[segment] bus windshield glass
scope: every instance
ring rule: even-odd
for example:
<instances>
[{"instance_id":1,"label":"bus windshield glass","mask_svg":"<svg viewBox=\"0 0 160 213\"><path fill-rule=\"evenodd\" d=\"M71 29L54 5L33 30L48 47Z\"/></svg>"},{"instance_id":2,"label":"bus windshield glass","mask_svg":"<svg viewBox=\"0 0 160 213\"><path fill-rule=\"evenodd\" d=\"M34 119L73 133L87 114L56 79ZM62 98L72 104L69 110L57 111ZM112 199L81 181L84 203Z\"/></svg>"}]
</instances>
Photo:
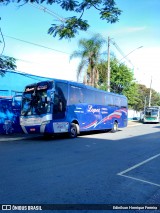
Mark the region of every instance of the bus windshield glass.
<instances>
[{"instance_id":1,"label":"bus windshield glass","mask_svg":"<svg viewBox=\"0 0 160 213\"><path fill-rule=\"evenodd\" d=\"M49 112L50 112L50 103L48 100L47 93L48 85L46 84L47 85L43 84L45 85L32 85L28 87L25 88L25 92L23 94L22 100L21 115L27 116L28 115L36 115L45 114Z\"/></svg>"},{"instance_id":2,"label":"bus windshield glass","mask_svg":"<svg viewBox=\"0 0 160 213\"><path fill-rule=\"evenodd\" d=\"M149 116L153 116L153 117L158 115L158 110L156 109L148 109L150 110L146 110L145 115L151 117Z\"/></svg>"}]
</instances>

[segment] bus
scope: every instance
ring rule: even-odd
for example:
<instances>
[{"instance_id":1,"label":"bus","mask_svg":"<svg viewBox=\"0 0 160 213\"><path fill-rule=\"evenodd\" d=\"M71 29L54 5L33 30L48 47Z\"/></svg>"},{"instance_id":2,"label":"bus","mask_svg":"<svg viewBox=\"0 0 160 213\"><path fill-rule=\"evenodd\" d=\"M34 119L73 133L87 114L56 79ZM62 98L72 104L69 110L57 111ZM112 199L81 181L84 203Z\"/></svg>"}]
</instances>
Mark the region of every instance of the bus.
<instances>
[{"instance_id":1,"label":"bus","mask_svg":"<svg viewBox=\"0 0 160 213\"><path fill-rule=\"evenodd\" d=\"M143 123L159 123L160 121L160 106L152 106L150 107L146 107L144 111Z\"/></svg>"},{"instance_id":2,"label":"bus","mask_svg":"<svg viewBox=\"0 0 160 213\"><path fill-rule=\"evenodd\" d=\"M22 95L22 102L21 109L20 124L25 134L36 133L41 133L47 136L50 135L62 133L67 133L71 138L75 138L79 134L84 131L101 130L110 130L115 133L119 128L127 127L128 117L128 109L127 99L125 96L104 91L79 83L70 81L54 79L31 84L26 86Z\"/></svg>"},{"instance_id":3,"label":"bus","mask_svg":"<svg viewBox=\"0 0 160 213\"><path fill-rule=\"evenodd\" d=\"M19 94L15 94L12 96L0 96L0 134L8 134L17 133L21 133L23 132L20 125L20 121L21 103L21 97L23 97Z\"/></svg>"}]
</instances>

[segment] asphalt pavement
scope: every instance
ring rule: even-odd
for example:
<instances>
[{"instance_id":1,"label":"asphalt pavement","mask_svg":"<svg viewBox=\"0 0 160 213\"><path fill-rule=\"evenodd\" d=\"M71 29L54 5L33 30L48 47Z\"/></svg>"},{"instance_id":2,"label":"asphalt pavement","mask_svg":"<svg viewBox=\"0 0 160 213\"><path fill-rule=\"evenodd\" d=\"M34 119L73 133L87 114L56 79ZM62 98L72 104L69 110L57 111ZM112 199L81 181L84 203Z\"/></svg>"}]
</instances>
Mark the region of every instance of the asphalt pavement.
<instances>
[{"instance_id":1,"label":"asphalt pavement","mask_svg":"<svg viewBox=\"0 0 160 213\"><path fill-rule=\"evenodd\" d=\"M160 124L152 124L142 125L135 121L129 122L129 127L121 129L115 134L103 132L99 134L95 133L91 134L85 134L73 139L66 138L65 140L57 138L52 140L44 140L42 136L34 138L34 135L29 135L30 138L21 141L23 135L18 135L20 140L14 141L12 136L5 136L7 139L12 138L11 141L4 141L0 142L1 146L0 153L0 166L1 170L0 175L0 203L5 204L51 204L117 204L145 205L150 204L154 205L159 204L160 196L160 140ZM84 212L91 212L85 206ZM125 211L118 210L117 213ZM67 212L73 212L68 209Z\"/></svg>"}]
</instances>

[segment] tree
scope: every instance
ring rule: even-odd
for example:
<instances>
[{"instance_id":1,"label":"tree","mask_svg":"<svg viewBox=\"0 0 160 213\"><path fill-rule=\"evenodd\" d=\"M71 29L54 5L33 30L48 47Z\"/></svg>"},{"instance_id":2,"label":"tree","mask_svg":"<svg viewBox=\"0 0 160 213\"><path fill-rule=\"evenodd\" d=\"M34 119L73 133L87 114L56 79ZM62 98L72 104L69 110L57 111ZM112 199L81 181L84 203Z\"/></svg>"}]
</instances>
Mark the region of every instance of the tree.
<instances>
[{"instance_id":1,"label":"tree","mask_svg":"<svg viewBox=\"0 0 160 213\"><path fill-rule=\"evenodd\" d=\"M74 12L77 16L74 16L63 19L60 19L60 24L54 24L49 28L48 33L52 35L55 37L58 35L60 39L67 38L69 39L75 37L75 36L80 30L82 31L86 31L89 27L87 20L83 20L82 17L86 11L93 8L99 12L99 15L101 20L105 20L109 23L114 23L118 21L119 20L118 18L122 11L117 8L116 5L115 0L85 0L81 1L73 0L25 0L17 0L19 1L13 0L0 0L0 3L6 5L12 2L17 2L20 4L35 3L40 4L45 3L50 5L54 4L58 4L63 10L71 12Z\"/></svg>"},{"instance_id":2,"label":"tree","mask_svg":"<svg viewBox=\"0 0 160 213\"><path fill-rule=\"evenodd\" d=\"M118 93L126 95L128 99L129 107L133 107L137 102L138 94L137 86L135 82L134 81L134 77L132 72L125 64L121 63L119 64L118 60L114 57L112 57L110 61L111 75L111 80L110 78L111 84L111 92ZM102 62L98 65L99 75L99 88L102 89L106 90L107 72L107 62L105 61L100 61Z\"/></svg>"},{"instance_id":3,"label":"tree","mask_svg":"<svg viewBox=\"0 0 160 213\"><path fill-rule=\"evenodd\" d=\"M5 71L9 69L11 70L15 70L16 68L16 64L15 63L16 61L17 60L12 57L4 56L0 56L0 75L3 76L5 75Z\"/></svg>"},{"instance_id":4,"label":"tree","mask_svg":"<svg viewBox=\"0 0 160 213\"><path fill-rule=\"evenodd\" d=\"M81 59L77 71L77 80L85 67L86 69L87 80L88 78L87 83L91 85L96 87L98 79L98 71L97 66L99 62L100 56L100 51L102 47L102 45L105 41L99 34L95 34L91 39L81 39L79 42L79 46L80 50L76 51L73 52L70 57L71 59L75 57L80 57Z\"/></svg>"},{"instance_id":5,"label":"tree","mask_svg":"<svg viewBox=\"0 0 160 213\"><path fill-rule=\"evenodd\" d=\"M138 92L137 104L135 104L134 109L138 111L143 110L145 106L148 106L149 102L149 100L150 88L148 88L144 85L140 84L137 84ZM158 93L154 90L152 88L151 92L152 92L151 102L151 106L160 106L160 93Z\"/></svg>"}]
</instances>

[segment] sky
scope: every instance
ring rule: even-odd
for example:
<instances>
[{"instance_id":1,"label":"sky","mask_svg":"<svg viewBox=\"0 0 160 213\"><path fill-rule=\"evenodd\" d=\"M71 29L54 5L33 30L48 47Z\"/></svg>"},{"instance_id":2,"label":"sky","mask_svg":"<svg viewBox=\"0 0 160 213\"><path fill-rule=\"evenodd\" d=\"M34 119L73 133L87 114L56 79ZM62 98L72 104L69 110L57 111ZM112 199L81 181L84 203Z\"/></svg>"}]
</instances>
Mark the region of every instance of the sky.
<instances>
[{"instance_id":1,"label":"sky","mask_svg":"<svg viewBox=\"0 0 160 213\"><path fill-rule=\"evenodd\" d=\"M41 76L65 79L76 81L76 72L80 59L74 59L70 60L70 55L76 50L78 50L78 41L83 38L91 38L96 33L101 34L107 40L109 35L112 42L115 42L127 58L122 56L111 42L110 50L120 61L124 63L133 70L136 81L141 84L145 84L149 89L152 77L152 88L159 92L160 92L160 85L159 81L160 71L160 65L159 61L160 53L160 15L159 11L160 7L160 0L130 0L126 1L122 0L115 0L118 8L122 10L122 13L119 17L119 22L112 24L106 22L100 19L97 12L93 9L85 12L83 18L88 20L90 27L87 32L81 32L74 38L70 40L55 38L47 34L48 29L53 23L57 22L56 17L30 4L23 5L12 3L6 6L0 4L0 25L4 38L5 44L3 55L11 56L17 59L17 70L23 72ZM73 15L69 12L67 13L59 7L55 5L42 5L55 13L60 17L69 17ZM4 43L0 43L0 53L3 51ZM38 44L47 48L45 48L31 44L31 43ZM107 50L107 44L103 48ZM2 42L2 38L0 35L0 39Z\"/></svg>"}]
</instances>

